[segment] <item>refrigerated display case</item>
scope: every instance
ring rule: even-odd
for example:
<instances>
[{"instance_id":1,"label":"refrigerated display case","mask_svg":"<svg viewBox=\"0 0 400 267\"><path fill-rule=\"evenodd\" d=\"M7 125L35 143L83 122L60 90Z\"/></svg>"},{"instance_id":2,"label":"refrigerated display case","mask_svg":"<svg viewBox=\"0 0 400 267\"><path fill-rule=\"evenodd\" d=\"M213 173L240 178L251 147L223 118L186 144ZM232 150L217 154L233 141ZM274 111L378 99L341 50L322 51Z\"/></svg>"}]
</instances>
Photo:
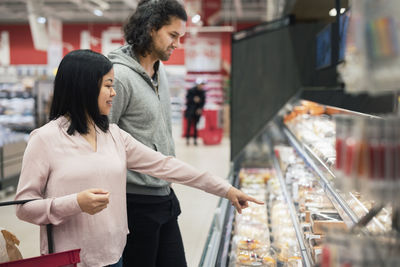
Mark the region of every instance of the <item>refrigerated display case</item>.
<instances>
[{"instance_id":1,"label":"refrigerated display case","mask_svg":"<svg viewBox=\"0 0 400 267\"><path fill-rule=\"evenodd\" d=\"M319 144L309 132L306 140L296 131L294 125L286 120L295 107L299 107L300 99L293 99L278 112L278 113L264 128L255 139L244 148L242 155L233 162L230 178L232 182L243 189L239 174L244 170L250 168L270 168L279 185L288 213L282 213L289 216L298 248L298 254L301 258L301 264L288 262L289 257L283 258L279 257L282 249L276 242L277 235L273 228L271 218L267 223L270 234L270 244L268 252L276 255L276 265L268 265L257 260L256 252L253 251L254 261L247 264L239 263L235 255L243 254L243 250L238 250L235 238L238 225L237 215L227 201L221 200L209 234L209 238L204 250L200 266L313 266L320 264L324 244L329 235L329 231L346 231L360 229L360 235L366 238L388 236L395 238L396 234L392 228L392 208L389 202L383 206L368 196L355 191L347 192L338 188L334 167L336 158L329 149L324 150L325 156L318 148L334 145L335 135L335 129L332 113L345 113L354 116L372 116L367 114L356 113L341 109L319 105L325 112L313 116L309 113L298 115L297 123L303 123L301 129L304 135L307 129L303 122L307 120L309 125L313 126L313 132L322 134L326 139ZM266 208L270 218L272 217L273 206L267 204ZM265 198L269 199L272 190L268 188ZM398 263L399 258L393 258L394 262ZM318 124L325 129L318 129ZM333 124L329 130L328 124ZM326 114L327 109L330 114Z\"/></svg>"},{"instance_id":2,"label":"refrigerated display case","mask_svg":"<svg viewBox=\"0 0 400 267\"><path fill-rule=\"evenodd\" d=\"M316 69L315 36L327 24L319 23L292 24L284 19L234 34L232 41L231 133L231 173L228 179L235 185L241 188L240 173L247 169L267 168L272 170L274 178L267 182L265 196L270 240L268 253L275 256L276 266L394 266L400 263L399 213L394 201L385 201L356 187L343 186L340 181L345 181L336 168L336 130L334 117L338 114L369 120L380 120L382 113L395 113L397 109L397 95L392 93L376 96L347 94L338 78L336 62L324 69ZM238 247L235 237L240 223L233 209L226 200L220 201L199 266L208 267L271 266L261 260L259 251L248 249L249 253ZM284 230L286 243L276 243L278 231L274 231L272 216L276 199L283 210L282 214L292 223L292 230ZM270 183L279 185L279 193L272 191ZM239 255L243 256L245 262L238 261ZM395 194L391 193L385 199L389 199ZM399 188L398 180L393 188ZM292 255L284 254L290 250ZM249 238L248 243L254 242Z\"/></svg>"}]
</instances>

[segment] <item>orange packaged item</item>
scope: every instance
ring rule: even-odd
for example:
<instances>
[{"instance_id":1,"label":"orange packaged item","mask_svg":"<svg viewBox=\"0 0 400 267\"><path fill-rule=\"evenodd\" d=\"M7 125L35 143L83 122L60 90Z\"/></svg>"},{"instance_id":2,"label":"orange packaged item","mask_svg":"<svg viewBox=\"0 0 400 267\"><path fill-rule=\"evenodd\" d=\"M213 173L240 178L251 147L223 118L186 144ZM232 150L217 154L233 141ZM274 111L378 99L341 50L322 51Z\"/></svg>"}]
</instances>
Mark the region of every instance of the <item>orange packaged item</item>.
<instances>
[{"instance_id":1,"label":"orange packaged item","mask_svg":"<svg viewBox=\"0 0 400 267\"><path fill-rule=\"evenodd\" d=\"M312 107L320 105L316 103L311 101L306 100L302 100L301 103L303 106L308 107Z\"/></svg>"},{"instance_id":2,"label":"orange packaged item","mask_svg":"<svg viewBox=\"0 0 400 267\"><path fill-rule=\"evenodd\" d=\"M325 112L326 114L331 115L337 114L341 113L341 111L333 107L326 107Z\"/></svg>"},{"instance_id":3,"label":"orange packaged item","mask_svg":"<svg viewBox=\"0 0 400 267\"><path fill-rule=\"evenodd\" d=\"M284 116L284 123L286 123L290 121L296 117L296 113L294 112L292 112Z\"/></svg>"},{"instance_id":4,"label":"orange packaged item","mask_svg":"<svg viewBox=\"0 0 400 267\"><path fill-rule=\"evenodd\" d=\"M260 241L259 240L251 239L247 239L245 240L240 240L238 243L238 248L242 250L253 250L260 249L262 245Z\"/></svg>"},{"instance_id":5,"label":"orange packaged item","mask_svg":"<svg viewBox=\"0 0 400 267\"><path fill-rule=\"evenodd\" d=\"M271 267L275 267L276 265L276 260L270 256L269 257L268 253L264 254L264 253L259 254L251 251L239 251L238 255L237 256L237 262L238 266L242 267L243 266L256 266Z\"/></svg>"},{"instance_id":6,"label":"orange packaged item","mask_svg":"<svg viewBox=\"0 0 400 267\"><path fill-rule=\"evenodd\" d=\"M325 109L324 107L320 105L317 105L313 107L310 107L309 113L312 115L321 115L325 113Z\"/></svg>"},{"instance_id":7,"label":"orange packaged item","mask_svg":"<svg viewBox=\"0 0 400 267\"><path fill-rule=\"evenodd\" d=\"M303 106L295 106L293 109L293 110L297 116L298 115L307 114L309 109L307 107Z\"/></svg>"}]
</instances>

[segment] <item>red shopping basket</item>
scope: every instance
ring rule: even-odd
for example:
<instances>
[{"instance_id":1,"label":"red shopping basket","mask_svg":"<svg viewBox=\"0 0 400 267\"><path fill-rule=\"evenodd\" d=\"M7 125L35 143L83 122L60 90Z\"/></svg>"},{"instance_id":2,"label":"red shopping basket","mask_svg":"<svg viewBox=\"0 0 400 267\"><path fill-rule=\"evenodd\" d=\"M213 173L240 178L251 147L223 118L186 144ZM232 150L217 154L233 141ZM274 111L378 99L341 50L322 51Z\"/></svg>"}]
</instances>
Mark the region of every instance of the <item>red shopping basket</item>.
<instances>
[{"instance_id":1,"label":"red shopping basket","mask_svg":"<svg viewBox=\"0 0 400 267\"><path fill-rule=\"evenodd\" d=\"M63 266L72 265L76 267L80 260L80 249L71 250L63 252L53 253L53 252L52 224L46 225L48 244L49 250L49 254L36 257L28 258L4 263L0 263L0 267L54 267L58 267ZM30 199L28 200L23 200L4 202L0 202L0 206L6 206L10 205L23 204L37 199Z\"/></svg>"},{"instance_id":2,"label":"red shopping basket","mask_svg":"<svg viewBox=\"0 0 400 267\"><path fill-rule=\"evenodd\" d=\"M80 249L73 250L62 252L44 255L20 260L13 261L5 263L0 263L0 267L54 267L65 266L73 264L73 266L77 266L80 261Z\"/></svg>"}]
</instances>

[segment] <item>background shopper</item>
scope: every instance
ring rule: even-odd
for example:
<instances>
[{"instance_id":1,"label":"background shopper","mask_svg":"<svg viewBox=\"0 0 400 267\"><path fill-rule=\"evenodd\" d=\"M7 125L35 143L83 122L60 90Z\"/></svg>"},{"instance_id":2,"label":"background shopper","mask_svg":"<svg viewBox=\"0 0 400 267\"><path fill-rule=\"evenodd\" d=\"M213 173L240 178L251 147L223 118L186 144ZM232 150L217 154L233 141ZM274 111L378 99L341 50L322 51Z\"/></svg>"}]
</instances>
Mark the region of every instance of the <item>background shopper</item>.
<instances>
[{"instance_id":1,"label":"background shopper","mask_svg":"<svg viewBox=\"0 0 400 267\"><path fill-rule=\"evenodd\" d=\"M187 91L186 98L186 105L185 116L187 120L186 139L186 144L189 145L189 141L191 134L191 127L195 128L193 136L194 140L194 145L197 145L197 125L203 112L203 106L204 108L206 98L204 89L205 81L198 79L195 86Z\"/></svg>"}]
</instances>

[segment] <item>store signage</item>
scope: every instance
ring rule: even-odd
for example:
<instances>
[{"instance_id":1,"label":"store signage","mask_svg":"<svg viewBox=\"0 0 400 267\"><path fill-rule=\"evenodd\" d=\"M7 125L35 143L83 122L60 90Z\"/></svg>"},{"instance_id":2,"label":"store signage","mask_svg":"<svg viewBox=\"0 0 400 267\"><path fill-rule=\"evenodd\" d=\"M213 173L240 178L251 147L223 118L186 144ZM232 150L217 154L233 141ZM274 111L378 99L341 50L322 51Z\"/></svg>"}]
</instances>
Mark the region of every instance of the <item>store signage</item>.
<instances>
[{"instance_id":1,"label":"store signage","mask_svg":"<svg viewBox=\"0 0 400 267\"><path fill-rule=\"evenodd\" d=\"M191 36L185 39L185 63L187 71L200 72L213 72L221 70L221 42L220 38L216 37L207 37L197 36L195 37Z\"/></svg>"},{"instance_id":2,"label":"store signage","mask_svg":"<svg viewBox=\"0 0 400 267\"><path fill-rule=\"evenodd\" d=\"M90 43L91 45L91 36L89 31L87 30L82 30L80 34L80 49L89 49L91 48Z\"/></svg>"},{"instance_id":3,"label":"store signage","mask_svg":"<svg viewBox=\"0 0 400 267\"><path fill-rule=\"evenodd\" d=\"M51 72L52 71L57 68L63 56L63 51L62 28L62 23L59 19L49 18L48 21L48 27L49 45L47 49L47 62L48 68Z\"/></svg>"},{"instance_id":4,"label":"store signage","mask_svg":"<svg viewBox=\"0 0 400 267\"><path fill-rule=\"evenodd\" d=\"M2 31L0 34L0 65L2 66L6 66L10 65L10 51L9 36L9 32L7 31Z\"/></svg>"},{"instance_id":5,"label":"store signage","mask_svg":"<svg viewBox=\"0 0 400 267\"><path fill-rule=\"evenodd\" d=\"M107 55L112 51L115 50L120 47L124 44L124 38L120 27L111 27L107 30L102 32L101 40L102 48L101 46L102 52L101 50L102 54Z\"/></svg>"}]
</instances>

